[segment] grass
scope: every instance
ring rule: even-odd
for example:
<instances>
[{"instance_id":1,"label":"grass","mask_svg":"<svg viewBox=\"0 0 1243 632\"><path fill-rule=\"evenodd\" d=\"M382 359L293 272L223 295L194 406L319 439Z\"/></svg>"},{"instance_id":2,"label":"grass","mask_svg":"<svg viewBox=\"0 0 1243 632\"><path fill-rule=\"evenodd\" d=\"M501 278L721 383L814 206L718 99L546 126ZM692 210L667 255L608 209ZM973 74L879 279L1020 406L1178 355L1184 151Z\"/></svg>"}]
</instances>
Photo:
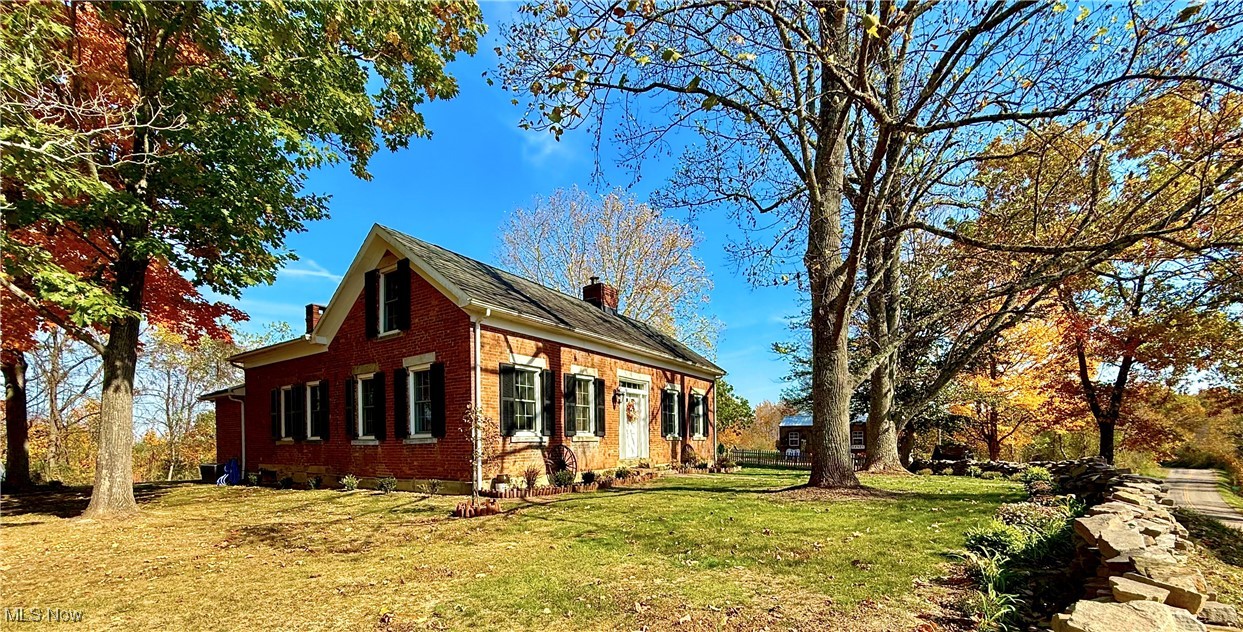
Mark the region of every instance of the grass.
<instances>
[{"instance_id":1,"label":"grass","mask_svg":"<svg viewBox=\"0 0 1243 632\"><path fill-rule=\"evenodd\" d=\"M85 506L85 494L4 498L0 574L8 607L55 607L82 611L87 627L143 629L201 628L206 615L220 629L642 629L714 630L800 627L833 616L835 630L911 630L949 589L927 582L945 571L968 528L991 517L996 505L1022 497L1017 483L954 477L865 477L863 493L822 494L815 490L782 491L805 480L805 473L751 469L737 475L672 475L636 488L505 503L503 516L464 520L445 517L458 498L406 493L303 491L188 485L143 488L140 516L116 524L69 519Z\"/></svg>"},{"instance_id":2,"label":"grass","mask_svg":"<svg viewBox=\"0 0 1243 632\"><path fill-rule=\"evenodd\" d=\"M1218 483L1218 488L1223 501L1238 510L1243 511L1243 496L1240 496L1240 490L1232 486L1228 474L1219 470L1217 471Z\"/></svg>"},{"instance_id":3,"label":"grass","mask_svg":"<svg viewBox=\"0 0 1243 632\"><path fill-rule=\"evenodd\" d=\"M1188 530L1194 541L1201 546L1200 552L1193 556L1192 560L1205 576L1211 586L1219 591L1219 601L1243 608L1243 531L1231 528L1212 518L1188 509L1176 509L1175 513L1177 518Z\"/></svg>"}]
</instances>

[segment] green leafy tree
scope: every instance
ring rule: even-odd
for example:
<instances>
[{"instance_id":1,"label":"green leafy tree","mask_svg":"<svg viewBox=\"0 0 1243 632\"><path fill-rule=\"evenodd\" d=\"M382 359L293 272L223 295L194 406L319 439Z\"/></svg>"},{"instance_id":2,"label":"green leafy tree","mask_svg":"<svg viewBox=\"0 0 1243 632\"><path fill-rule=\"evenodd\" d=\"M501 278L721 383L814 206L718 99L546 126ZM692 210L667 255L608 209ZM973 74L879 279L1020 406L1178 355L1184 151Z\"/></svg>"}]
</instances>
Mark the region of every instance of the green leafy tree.
<instances>
[{"instance_id":1,"label":"green leafy tree","mask_svg":"<svg viewBox=\"0 0 1243 632\"><path fill-rule=\"evenodd\" d=\"M739 431L748 427L755 422L755 411L746 398L736 394L732 385L723 379L717 381L715 396L718 431Z\"/></svg>"},{"instance_id":2,"label":"green leafy tree","mask_svg":"<svg viewBox=\"0 0 1243 632\"><path fill-rule=\"evenodd\" d=\"M459 52L473 53L484 26L475 3L363 2L268 3L122 2L114 3L20 3L0 7L3 29L18 45L3 49L2 154L5 229L3 289L100 352L103 362L98 463L88 517L102 517L136 511L132 487L134 377L148 272L156 265L170 265L198 286L234 297L246 286L272 281L278 268L294 256L285 246L286 235L327 214L328 198L303 190L307 170L345 162L358 177L366 178L368 160L382 145L392 151L430 133L416 108L430 99L454 97L458 86L444 68ZM21 231L43 235L54 230L71 231L94 245L100 264L86 276L74 274L19 236Z\"/></svg>"}]
</instances>

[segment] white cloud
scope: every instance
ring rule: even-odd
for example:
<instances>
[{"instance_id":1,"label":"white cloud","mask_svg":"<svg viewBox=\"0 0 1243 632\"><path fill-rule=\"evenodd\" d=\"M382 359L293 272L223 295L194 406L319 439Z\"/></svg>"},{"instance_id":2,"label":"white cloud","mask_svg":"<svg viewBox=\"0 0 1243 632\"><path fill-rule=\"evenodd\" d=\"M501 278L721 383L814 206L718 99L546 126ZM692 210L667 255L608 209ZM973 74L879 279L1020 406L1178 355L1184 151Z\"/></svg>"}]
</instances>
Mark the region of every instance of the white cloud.
<instances>
[{"instance_id":1,"label":"white cloud","mask_svg":"<svg viewBox=\"0 0 1243 632\"><path fill-rule=\"evenodd\" d=\"M302 265L295 267L287 267L280 272L280 275L296 277L319 278L330 280L337 284L342 280L342 275L332 273L328 270L311 259L303 259L298 262Z\"/></svg>"}]
</instances>

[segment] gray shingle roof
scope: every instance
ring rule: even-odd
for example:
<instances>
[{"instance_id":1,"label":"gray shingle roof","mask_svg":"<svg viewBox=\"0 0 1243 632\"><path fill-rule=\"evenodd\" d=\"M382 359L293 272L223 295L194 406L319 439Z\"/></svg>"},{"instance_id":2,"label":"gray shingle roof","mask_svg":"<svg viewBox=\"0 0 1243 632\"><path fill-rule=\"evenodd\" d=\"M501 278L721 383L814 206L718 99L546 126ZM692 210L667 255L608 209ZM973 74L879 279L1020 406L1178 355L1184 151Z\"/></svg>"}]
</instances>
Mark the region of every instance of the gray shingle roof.
<instances>
[{"instance_id":1,"label":"gray shingle roof","mask_svg":"<svg viewBox=\"0 0 1243 632\"><path fill-rule=\"evenodd\" d=\"M793 415L783 418L779 424L779 427L811 427L813 424L812 416L808 415Z\"/></svg>"},{"instance_id":2,"label":"gray shingle roof","mask_svg":"<svg viewBox=\"0 0 1243 632\"><path fill-rule=\"evenodd\" d=\"M627 344L693 364L724 374L722 369L709 360L672 337L646 324L622 315L607 312L575 297L411 236L388 227L382 227L403 245L471 299L525 316L552 322L560 326Z\"/></svg>"}]
</instances>

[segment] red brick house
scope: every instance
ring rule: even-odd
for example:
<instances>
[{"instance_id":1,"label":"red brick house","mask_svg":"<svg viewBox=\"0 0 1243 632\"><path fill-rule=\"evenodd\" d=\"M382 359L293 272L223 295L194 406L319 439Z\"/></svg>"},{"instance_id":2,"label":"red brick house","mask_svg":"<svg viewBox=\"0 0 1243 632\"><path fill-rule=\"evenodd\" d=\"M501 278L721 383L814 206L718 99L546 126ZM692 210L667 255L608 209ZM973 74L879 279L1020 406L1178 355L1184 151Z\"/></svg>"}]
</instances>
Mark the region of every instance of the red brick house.
<instances>
[{"instance_id":1,"label":"red brick house","mask_svg":"<svg viewBox=\"0 0 1243 632\"><path fill-rule=\"evenodd\" d=\"M810 438L812 419L810 415L801 414L784 417L779 424L779 434L776 446L778 450L784 454L802 454L806 452L807 443ZM861 458L866 452L866 421L862 418L852 419L850 426L851 434L851 451L856 460Z\"/></svg>"},{"instance_id":2,"label":"red brick house","mask_svg":"<svg viewBox=\"0 0 1243 632\"><path fill-rule=\"evenodd\" d=\"M431 479L446 481L445 490L467 491L472 480L486 486L496 473L518 476L531 464L543 468L545 454L566 445L575 455L579 471L646 462L656 466L677 462L687 445L705 460L715 457L715 381L725 373L715 364L662 332L617 313L617 289L592 279L579 299L385 227L374 225L327 306L307 305L305 336L239 354L232 360L244 368L245 384L203 396L217 403L217 460L238 459L245 471L272 470L298 481L318 475L328 484L349 473L365 479L393 476L404 489ZM472 405L497 423L492 458L482 471L472 471L470 425L463 417Z\"/></svg>"}]
</instances>

